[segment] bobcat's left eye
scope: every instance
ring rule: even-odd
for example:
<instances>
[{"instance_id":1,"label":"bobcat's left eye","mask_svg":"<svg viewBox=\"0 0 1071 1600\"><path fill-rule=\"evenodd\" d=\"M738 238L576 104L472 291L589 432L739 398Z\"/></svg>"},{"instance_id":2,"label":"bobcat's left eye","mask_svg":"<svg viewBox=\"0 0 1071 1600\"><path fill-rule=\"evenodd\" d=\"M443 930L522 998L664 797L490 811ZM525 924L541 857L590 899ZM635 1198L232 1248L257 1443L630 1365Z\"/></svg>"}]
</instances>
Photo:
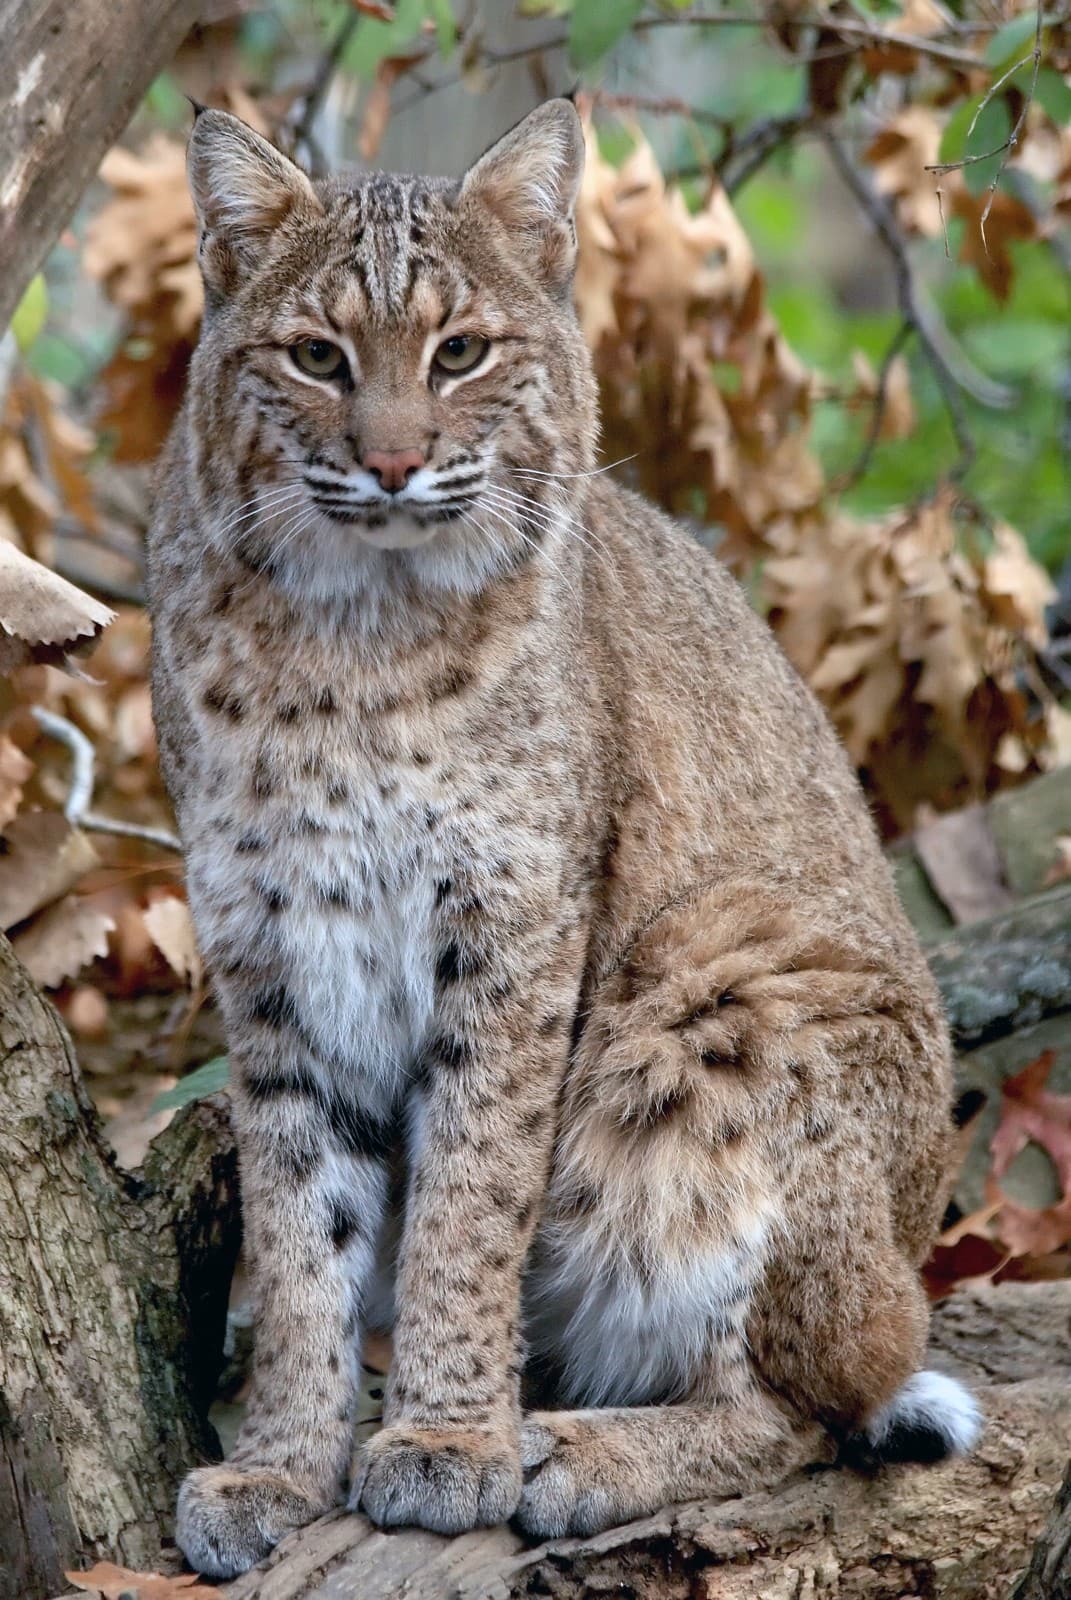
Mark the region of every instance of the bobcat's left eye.
<instances>
[{"instance_id":1,"label":"bobcat's left eye","mask_svg":"<svg viewBox=\"0 0 1071 1600\"><path fill-rule=\"evenodd\" d=\"M488 339L472 335L455 335L443 342L436 351L435 364L442 371L451 375L470 371L484 358L490 346Z\"/></svg>"},{"instance_id":2,"label":"bobcat's left eye","mask_svg":"<svg viewBox=\"0 0 1071 1600\"><path fill-rule=\"evenodd\" d=\"M328 379L342 376L348 370L344 352L332 342L316 338L301 340L290 347L290 354L296 366L307 375L322 379Z\"/></svg>"}]
</instances>

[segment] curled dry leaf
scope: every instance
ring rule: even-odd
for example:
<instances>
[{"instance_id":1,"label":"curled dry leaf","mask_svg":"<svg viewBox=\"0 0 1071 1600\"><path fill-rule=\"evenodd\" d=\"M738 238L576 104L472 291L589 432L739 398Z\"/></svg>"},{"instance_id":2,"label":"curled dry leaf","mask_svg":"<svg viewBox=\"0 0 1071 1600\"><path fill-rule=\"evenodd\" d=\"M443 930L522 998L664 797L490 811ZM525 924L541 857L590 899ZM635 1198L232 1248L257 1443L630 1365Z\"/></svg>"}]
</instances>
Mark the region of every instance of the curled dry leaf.
<instances>
[{"instance_id":1,"label":"curled dry leaf","mask_svg":"<svg viewBox=\"0 0 1071 1600\"><path fill-rule=\"evenodd\" d=\"M9 543L0 538L0 673L8 674L30 660L61 663L69 655L88 649L115 613Z\"/></svg>"},{"instance_id":2,"label":"curled dry leaf","mask_svg":"<svg viewBox=\"0 0 1071 1600\"><path fill-rule=\"evenodd\" d=\"M99 1596L103 1600L128 1600L136 1595L136 1600L220 1600L221 1590L204 1583L195 1573L170 1577L126 1569L109 1562L99 1562L86 1572L66 1571L64 1577L78 1590Z\"/></svg>"},{"instance_id":3,"label":"curled dry leaf","mask_svg":"<svg viewBox=\"0 0 1071 1600\"><path fill-rule=\"evenodd\" d=\"M1014 241L1036 238L1038 229L1037 217L1024 202L1002 190L974 195L960 185L952 197L952 214L963 219L965 224L960 249L960 260L971 264L998 301L1005 302L1010 295L1013 277L1013 260L1009 246Z\"/></svg>"},{"instance_id":4,"label":"curled dry leaf","mask_svg":"<svg viewBox=\"0 0 1071 1600\"><path fill-rule=\"evenodd\" d=\"M144 911L143 920L150 937L177 975L195 989L201 986L203 975L202 961L198 950L191 916L186 901L174 896L167 896L154 900Z\"/></svg>"},{"instance_id":5,"label":"curled dry leaf","mask_svg":"<svg viewBox=\"0 0 1071 1600\"><path fill-rule=\"evenodd\" d=\"M933 174L925 169L938 161L943 121L937 111L924 105L913 105L904 108L880 131L865 152L865 158L873 168L876 188L894 201L899 222L907 231L937 238L942 232L941 204ZM958 174L951 174L943 180L944 188L958 193L962 185Z\"/></svg>"},{"instance_id":6,"label":"curled dry leaf","mask_svg":"<svg viewBox=\"0 0 1071 1600\"><path fill-rule=\"evenodd\" d=\"M115 921L85 900L73 895L69 895L40 912L23 932L12 941L15 952L33 979L43 988L52 989L73 978L90 962L107 954L108 936L115 928Z\"/></svg>"},{"instance_id":7,"label":"curled dry leaf","mask_svg":"<svg viewBox=\"0 0 1071 1600\"><path fill-rule=\"evenodd\" d=\"M0 735L0 829L4 829L17 813L23 792L23 787L34 770L33 764L20 748L6 735Z\"/></svg>"},{"instance_id":8,"label":"curled dry leaf","mask_svg":"<svg viewBox=\"0 0 1071 1600\"><path fill-rule=\"evenodd\" d=\"M86 871L98 864L98 856L86 834L70 825L61 813L41 811L20 814L10 823L3 835L3 850L0 854L0 929L10 929L68 892Z\"/></svg>"},{"instance_id":9,"label":"curled dry leaf","mask_svg":"<svg viewBox=\"0 0 1071 1600\"><path fill-rule=\"evenodd\" d=\"M918 422L911 391L910 370L904 355L897 355L890 364L886 376L885 392L881 402L881 412L878 439L899 439L910 437ZM872 404L877 403L880 387L878 375L865 355L857 350L852 356L857 385L856 394L859 400Z\"/></svg>"},{"instance_id":10,"label":"curled dry leaf","mask_svg":"<svg viewBox=\"0 0 1071 1600\"><path fill-rule=\"evenodd\" d=\"M999 1206L995 1223L997 1234L1009 1251L1018 1256L1048 1254L1071 1242L1071 1095L1056 1095L1045 1088L1055 1057L1055 1051L1047 1050L1003 1085L1001 1119L991 1142L992 1170L987 1185L987 1200ZM1048 1153L1060 1186L1061 1199L1052 1205L1034 1209L1008 1198L998 1184L1018 1154L1031 1142Z\"/></svg>"}]
</instances>

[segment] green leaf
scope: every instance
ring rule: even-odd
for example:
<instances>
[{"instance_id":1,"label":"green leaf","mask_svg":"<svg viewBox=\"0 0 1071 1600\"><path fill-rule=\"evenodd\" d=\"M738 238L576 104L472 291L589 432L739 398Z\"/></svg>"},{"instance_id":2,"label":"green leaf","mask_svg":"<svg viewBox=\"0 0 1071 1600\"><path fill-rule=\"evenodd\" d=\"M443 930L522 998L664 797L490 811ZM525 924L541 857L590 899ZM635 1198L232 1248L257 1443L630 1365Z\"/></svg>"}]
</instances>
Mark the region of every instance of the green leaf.
<instances>
[{"instance_id":1,"label":"green leaf","mask_svg":"<svg viewBox=\"0 0 1071 1600\"><path fill-rule=\"evenodd\" d=\"M995 78L1032 51L1037 25L1037 14L1035 10L1018 16L1002 27L988 42L984 56L985 63L993 69Z\"/></svg>"},{"instance_id":2,"label":"green leaf","mask_svg":"<svg viewBox=\"0 0 1071 1600\"><path fill-rule=\"evenodd\" d=\"M1039 71L1035 88L1035 98L1053 122L1060 127L1071 123L1071 86L1061 74L1049 67L1042 67ZM1023 88L1029 89L1029 75Z\"/></svg>"},{"instance_id":3,"label":"green leaf","mask_svg":"<svg viewBox=\"0 0 1071 1600\"><path fill-rule=\"evenodd\" d=\"M991 183L1003 160L1003 153L1000 148L1010 136L1012 123L1007 103L1002 94L983 105L984 96L976 96L959 107L945 126L937 158L941 163L956 162L992 151L999 152L987 160L972 162L963 169L964 181L969 191L976 194L984 191Z\"/></svg>"},{"instance_id":4,"label":"green leaf","mask_svg":"<svg viewBox=\"0 0 1071 1600\"><path fill-rule=\"evenodd\" d=\"M574 67L583 68L591 66L607 53L629 29L642 9L643 0L575 0L569 24L569 54Z\"/></svg>"},{"instance_id":5,"label":"green leaf","mask_svg":"<svg viewBox=\"0 0 1071 1600\"><path fill-rule=\"evenodd\" d=\"M191 120L191 110L189 101L171 74L165 71L152 82L145 96L145 104L157 120L168 126L176 127L184 125Z\"/></svg>"},{"instance_id":6,"label":"green leaf","mask_svg":"<svg viewBox=\"0 0 1071 1600\"><path fill-rule=\"evenodd\" d=\"M406 48L419 35L426 17L425 0L398 0L393 19L389 23L363 15L343 56L343 64L346 69L365 79L373 78L379 65L383 60L406 53Z\"/></svg>"},{"instance_id":7,"label":"green leaf","mask_svg":"<svg viewBox=\"0 0 1071 1600\"><path fill-rule=\"evenodd\" d=\"M427 15L435 22L437 43L441 57L445 60L450 56L457 42L458 32L456 20L449 0L426 0Z\"/></svg>"},{"instance_id":8,"label":"green leaf","mask_svg":"<svg viewBox=\"0 0 1071 1600\"><path fill-rule=\"evenodd\" d=\"M226 1089L229 1081L229 1064L227 1056L220 1056L209 1061L185 1076L171 1089L158 1095L151 1106L151 1112L180 1108L194 1101Z\"/></svg>"},{"instance_id":9,"label":"green leaf","mask_svg":"<svg viewBox=\"0 0 1071 1600\"><path fill-rule=\"evenodd\" d=\"M12 319L11 328L20 351L25 354L41 333L47 319L49 306L47 286L43 275L39 273L30 281L19 302Z\"/></svg>"}]
</instances>

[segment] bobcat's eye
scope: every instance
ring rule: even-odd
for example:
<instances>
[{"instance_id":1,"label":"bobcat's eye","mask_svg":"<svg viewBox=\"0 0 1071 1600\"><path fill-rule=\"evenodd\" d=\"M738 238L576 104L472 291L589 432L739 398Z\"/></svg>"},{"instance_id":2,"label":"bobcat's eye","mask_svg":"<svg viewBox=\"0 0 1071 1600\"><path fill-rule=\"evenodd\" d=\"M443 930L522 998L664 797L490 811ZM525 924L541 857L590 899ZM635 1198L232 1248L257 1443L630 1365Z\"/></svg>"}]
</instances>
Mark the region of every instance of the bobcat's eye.
<instances>
[{"instance_id":1,"label":"bobcat's eye","mask_svg":"<svg viewBox=\"0 0 1071 1600\"><path fill-rule=\"evenodd\" d=\"M296 366L307 375L322 379L328 379L344 375L347 370L345 353L335 344L326 340L314 338L300 341L290 347L290 354Z\"/></svg>"},{"instance_id":2,"label":"bobcat's eye","mask_svg":"<svg viewBox=\"0 0 1071 1600\"><path fill-rule=\"evenodd\" d=\"M435 363L441 371L451 374L467 372L473 369L485 356L489 348L489 340L475 335L455 335L443 342L436 351Z\"/></svg>"}]
</instances>

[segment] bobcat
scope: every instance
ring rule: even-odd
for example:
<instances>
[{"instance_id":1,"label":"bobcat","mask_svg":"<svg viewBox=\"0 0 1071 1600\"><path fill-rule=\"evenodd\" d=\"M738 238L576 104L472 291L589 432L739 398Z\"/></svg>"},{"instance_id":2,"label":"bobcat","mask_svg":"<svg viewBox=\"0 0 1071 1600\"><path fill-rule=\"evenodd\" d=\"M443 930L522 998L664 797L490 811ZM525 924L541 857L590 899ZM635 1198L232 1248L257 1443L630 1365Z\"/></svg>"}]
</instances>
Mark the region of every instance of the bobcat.
<instances>
[{"instance_id":1,"label":"bobcat","mask_svg":"<svg viewBox=\"0 0 1071 1600\"><path fill-rule=\"evenodd\" d=\"M679 527L595 470L596 388L570 299L584 135L573 105L561 99L538 108L457 181L372 175L314 181L232 115L201 111L189 147L207 310L184 405L163 461L149 563L155 630L154 699L163 763L188 853L189 898L226 1021L256 1317L255 1366L249 1410L230 1462L191 1471L180 1492L177 1539L194 1567L221 1578L238 1573L343 1493L376 1523L457 1532L511 1518L535 1538L593 1531L687 1497L732 1495L772 1483L846 1439L879 1456L933 1457L970 1446L978 1427L975 1403L952 1379L921 1370L928 1315L917 1272L945 1201L951 1135L949 1046L935 987L897 901L854 775L827 721L729 575ZM361 1330L394 1329L384 1426L351 1462Z\"/></svg>"}]
</instances>

